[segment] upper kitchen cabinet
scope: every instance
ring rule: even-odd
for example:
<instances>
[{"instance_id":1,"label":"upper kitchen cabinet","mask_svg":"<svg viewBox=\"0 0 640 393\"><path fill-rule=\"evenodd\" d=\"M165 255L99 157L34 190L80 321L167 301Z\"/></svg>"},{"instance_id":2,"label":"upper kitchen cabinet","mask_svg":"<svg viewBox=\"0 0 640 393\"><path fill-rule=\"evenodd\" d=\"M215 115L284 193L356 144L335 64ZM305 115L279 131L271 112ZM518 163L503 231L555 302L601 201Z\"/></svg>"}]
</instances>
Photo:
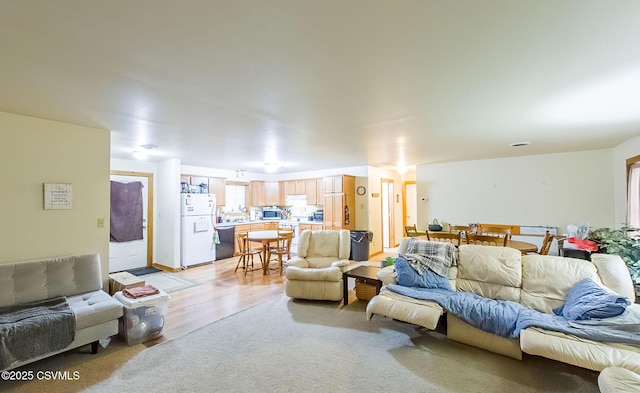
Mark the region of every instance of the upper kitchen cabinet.
<instances>
[{"instance_id":1,"label":"upper kitchen cabinet","mask_svg":"<svg viewBox=\"0 0 640 393\"><path fill-rule=\"evenodd\" d=\"M325 177L323 182L324 184L324 193L341 193L345 192L346 194L345 187L345 181L350 181L349 179L355 180L354 176L342 175L334 176Z\"/></svg>"},{"instance_id":2,"label":"upper kitchen cabinet","mask_svg":"<svg viewBox=\"0 0 640 393\"><path fill-rule=\"evenodd\" d=\"M305 181L306 193L306 197L307 205L315 205L319 204L318 202L318 198L316 188L316 179L307 179Z\"/></svg>"},{"instance_id":3,"label":"upper kitchen cabinet","mask_svg":"<svg viewBox=\"0 0 640 393\"><path fill-rule=\"evenodd\" d=\"M284 205L284 200L281 182L275 181L255 181L251 181L251 206L280 206Z\"/></svg>"},{"instance_id":4,"label":"upper kitchen cabinet","mask_svg":"<svg viewBox=\"0 0 640 393\"><path fill-rule=\"evenodd\" d=\"M336 176L325 177L323 181L324 189L324 223L325 229L344 229L355 230L355 177L347 175Z\"/></svg>"},{"instance_id":5,"label":"upper kitchen cabinet","mask_svg":"<svg viewBox=\"0 0 640 393\"><path fill-rule=\"evenodd\" d=\"M270 206L280 206L284 205L284 199L282 189L282 182L276 181L264 181L264 201L265 205Z\"/></svg>"},{"instance_id":6,"label":"upper kitchen cabinet","mask_svg":"<svg viewBox=\"0 0 640 393\"><path fill-rule=\"evenodd\" d=\"M216 204L223 207L226 203L225 202L226 188L225 190L226 180L223 178L208 178L208 188L210 194L215 194L216 198Z\"/></svg>"},{"instance_id":7,"label":"upper kitchen cabinet","mask_svg":"<svg viewBox=\"0 0 640 393\"><path fill-rule=\"evenodd\" d=\"M285 181L285 196L294 195L305 195L307 191L306 184L306 180L293 180Z\"/></svg>"},{"instance_id":8,"label":"upper kitchen cabinet","mask_svg":"<svg viewBox=\"0 0 640 393\"><path fill-rule=\"evenodd\" d=\"M265 181L257 181L255 180L250 182L251 206L265 206Z\"/></svg>"}]
</instances>

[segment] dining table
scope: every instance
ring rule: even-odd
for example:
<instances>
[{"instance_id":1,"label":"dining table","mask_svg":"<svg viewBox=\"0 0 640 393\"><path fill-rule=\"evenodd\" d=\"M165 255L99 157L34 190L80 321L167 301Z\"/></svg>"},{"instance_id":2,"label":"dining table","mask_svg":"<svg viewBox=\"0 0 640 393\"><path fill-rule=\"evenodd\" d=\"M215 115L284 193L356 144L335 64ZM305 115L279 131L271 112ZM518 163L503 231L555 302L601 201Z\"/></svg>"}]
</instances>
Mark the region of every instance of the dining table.
<instances>
[{"instance_id":1,"label":"dining table","mask_svg":"<svg viewBox=\"0 0 640 393\"><path fill-rule=\"evenodd\" d=\"M280 234L290 234L294 232L291 230L259 230L255 231L251 231L247 232L247 241L251 242L262 243L262 264L263 274L268 274L269 270L269 262L267 259L267 252L269 248L270 242L278 241Z\"/></svg>"},{"instance_id":2,"label":"dining table","mask_svg":"<svg viewBox=\"0 0 640 393\"><path fill-rule=\"evenodd\" d=\"M514 248L520 251L523 255L532 252L538 252L538 246L535 244L518 240L509 239L507 242L506 247ZM451 239L451 243L455 245L456 247L459 246L457 239ZM426 236L418 236L417 238L424 240L428 240ZM466 241L462 240L462 245L466 244Z\"/></svg>"}]
</instances>

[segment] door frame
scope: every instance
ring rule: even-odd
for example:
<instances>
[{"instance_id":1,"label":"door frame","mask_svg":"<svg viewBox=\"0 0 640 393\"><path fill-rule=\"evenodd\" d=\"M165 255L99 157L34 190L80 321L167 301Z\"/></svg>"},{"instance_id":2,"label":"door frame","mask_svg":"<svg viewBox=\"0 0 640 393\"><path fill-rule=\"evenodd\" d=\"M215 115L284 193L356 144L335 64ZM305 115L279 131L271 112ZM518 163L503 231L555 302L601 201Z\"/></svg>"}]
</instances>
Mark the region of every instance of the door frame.
<instances>
[{"instance_id":1,"label":"door frame","mask_svg":"<svg viewBox=\"0 0 640 393\"><path fill-rule=\"evenodd\" d=\"M381 202L381 216L382 232L383 236L382 243L383 251L385 247L384 230L385 220L387 220L389 235L388 244L391 249L394 245L398 243L395 242L395 213L394 202L395 182L393 179L385 178L380 178ZM390 184L391 190L391 195L388 195L384 196L384 183ZM387 208L389 212L389 217L385 219L383 212L384 212L383 205L386 199L388 205Z\"/></svg>"},{"instance_id":2,"label":"door frame","mask_svg":"<svg viewBox=\"0 0 640 393\"><path fill-rule=\"evenodd\" d=\"M413 181L407 181L403 182L403 202L402 206L403 220L403 226L404 228L407 224L406 220L407 212L407 195L406 188L408 184L417 184L415 180L411 180ZM417 219L416 222L417 224Z\"/></svg>"},{"instance_id":3,"label":"door frame","mask_svg":"<svg viewBox=\"0 0 640 393\"><path fill-rule=\"evenodd\" d=\"M147 196L147 266L153 266L153 191L153 173L142 172L126 171L111 170L109 175L140 177L146 177L148 185Z\"/></svg>"}]
</instances>

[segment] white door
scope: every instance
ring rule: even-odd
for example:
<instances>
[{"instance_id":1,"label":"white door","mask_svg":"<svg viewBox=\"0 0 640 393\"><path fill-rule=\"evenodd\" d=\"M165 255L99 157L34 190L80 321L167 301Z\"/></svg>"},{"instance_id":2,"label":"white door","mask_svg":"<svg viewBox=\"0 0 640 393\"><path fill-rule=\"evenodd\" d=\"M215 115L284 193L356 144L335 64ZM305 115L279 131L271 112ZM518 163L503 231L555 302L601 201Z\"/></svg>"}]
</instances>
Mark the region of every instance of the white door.
<instances>
[{"instance_id":1,"label":"white door","mask_svg":"<svg viewBox=\"0 0 640 393\"><path fill-rule=\"evenodd\" d=\"M405 221L407 226L417 225L417 200L416 183L407 183L405 186L405 192L406 214Z\"/></svg>"},{"instance_id":2,"label":"white door","mask_svg":"<svg viewBox=\"0 0 640 393\"><path fill-rule=\"evenodd\" d=\"M140 176L111 175L111 180L123 183L127 183L139 181L143 184L143 239L125 242L110 242L109 253L109 272L114 272L147 266L148 228L147 229L148 217L148 198L149 182L148 177Z\"/></svg>"}]
</instances>

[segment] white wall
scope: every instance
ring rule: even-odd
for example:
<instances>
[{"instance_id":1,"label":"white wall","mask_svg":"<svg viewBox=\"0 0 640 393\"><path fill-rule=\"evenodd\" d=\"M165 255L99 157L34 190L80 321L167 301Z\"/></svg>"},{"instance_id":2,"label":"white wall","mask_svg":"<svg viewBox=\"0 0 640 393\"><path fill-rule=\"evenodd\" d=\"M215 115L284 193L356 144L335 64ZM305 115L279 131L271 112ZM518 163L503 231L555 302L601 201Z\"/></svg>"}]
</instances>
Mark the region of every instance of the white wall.
<instances>
[{"instance_id":1,"label":"white wall","mask_svg":"<svg viewBox=\"0 0 640 393\"><path fill-rule=\"evenodd\" d=\"M522 225L547 225L559 227L563 232L568 224L581 224L587 221L592 227L611 226L614 221L614 206L612 170L612 149L589 151L436 164L418 166L416 173L418 204L418 228L425 228L434 218L453 224L464 225L475 222Z\"/></svg>"},{"instance_id":2,"label":"white wall","mask_svg":"<svg viewBox=\"0 0 640 393\"><path fill-rule=\"evenodd\" d=\"M158 243L156 248L157 252L155 262L176 270L180 269L180 194L181 188L179 180L180 180L181 169L180 160L174 159L158 163L158 196L156 204L157 212L157 223L156 227Z\"/></svg>"},{"instance_id":3,"label":"white wall","mask_svg":"<svg viewBox=\"0 0 640 393\"><path fill-rule=\"evenodd\" d=\"M640 136L631 139L619 145L613 149L613 171L614 193L615 218L614 223L614 227L621 227L627 222L627 184L626 161L628 159L640 155Z\"/></svg>"},{"instance_id":4,"label":"white wall","mask_svg":"<svg viewBox=\"0 0 640 393\"><path fill-rule=\"evenodd\" d=\"M108 130L87 127L0 112L0 133L2 140L0 147L0 185L0 216L3 220L0 224L0 263L94 252L99 252L102 264L103 283L108 283L110 194L109 176L110 134ZM43 183L70 183L72 187L72 210L45 210L43 206ZM104 227L97 227L98 218L104 219Z\"/></svg>"}]
</instances>

